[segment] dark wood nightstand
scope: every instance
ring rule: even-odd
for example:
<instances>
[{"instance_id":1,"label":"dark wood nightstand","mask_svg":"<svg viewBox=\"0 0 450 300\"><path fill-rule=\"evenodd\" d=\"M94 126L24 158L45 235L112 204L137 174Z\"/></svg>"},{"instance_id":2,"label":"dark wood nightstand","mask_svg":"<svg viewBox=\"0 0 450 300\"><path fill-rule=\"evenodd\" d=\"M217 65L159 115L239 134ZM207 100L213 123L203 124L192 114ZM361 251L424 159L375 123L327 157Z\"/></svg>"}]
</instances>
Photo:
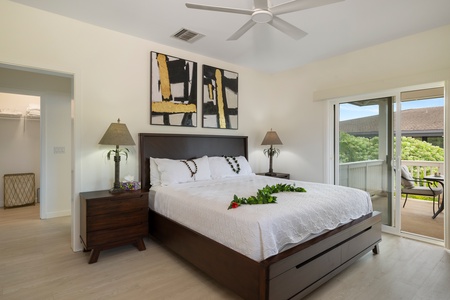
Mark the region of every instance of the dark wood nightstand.
<instances>
[{"instance_id":1,"label":"dark wood nightstand","mask_svg":"<svg viewBox=\"0 0 450 300\"><path fill-rule=\"evenodd\" d=\"M146 249L143 238L148 235L148 192L139 190L133 191L124 191L123 193L113 194L106 190L80 193L81 210L80 213L81 218L80 235L85 251L91 251L89 264L97 262L100 251L110 248L126 244L132 243L141 251Z\"/></svg>"},{"instance_id":2,"label":"dark wood nightstand","mask_svg":"<svg viewBox=\"0 0 450 300\"><path fill-rule=\"evenodd\" d=\"M290 174L286 173L280 173L275 172L271 173L256 173L256 175L268 176L280 178L286 179L290 179Z\"/></svg>"}]
</instances>

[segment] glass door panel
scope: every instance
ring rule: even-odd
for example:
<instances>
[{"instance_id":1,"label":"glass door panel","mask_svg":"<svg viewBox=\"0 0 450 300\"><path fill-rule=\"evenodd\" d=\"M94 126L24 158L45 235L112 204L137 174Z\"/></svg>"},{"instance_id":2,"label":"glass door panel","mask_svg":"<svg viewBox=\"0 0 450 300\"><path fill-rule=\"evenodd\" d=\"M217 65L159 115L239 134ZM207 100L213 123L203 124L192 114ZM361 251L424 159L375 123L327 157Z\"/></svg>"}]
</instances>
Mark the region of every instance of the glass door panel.
<instances>
[{"instance_id":1,"label":"glass door panel","mask_svg":"<svg viewBox=\"0 0 450 300\"><path fill-rule=\"evenodd\" d=\"M394 200L392 164L393 134L392 124L393 116L393 97L384 97L384 98L372 99L337 104L335 108L336 115L335 130L335 163L335 184L361 189L370 193L374 210L382 212L382 223L392 227L392 205Z\"/></svg>"},{"instance_id":2,"label":"glass door panel","mask_svg":"<svg viewBox=\"0 0 450 300\"><path fill-rule=\"evenodd\" d=\"M400 94L401 106L398 110L401 114L400 125L396 135L401 141L401 156L399 160L399 165L403 165L410 171L412 176L419 180L416 185L427 186L426 180L435 181L436 173L443 174L445 170L444 153L444 92L443 87L405 91ZM400 232L438 240L444 240L444 217L442 213L434 214L441 206L433 204L433 197L413 194L409 195L407 201L405 193L399 197L401 216ZM437 202L441 199L439 195ZM441 187L438 183L437 188Z\"/></svg>"}]
</instances>

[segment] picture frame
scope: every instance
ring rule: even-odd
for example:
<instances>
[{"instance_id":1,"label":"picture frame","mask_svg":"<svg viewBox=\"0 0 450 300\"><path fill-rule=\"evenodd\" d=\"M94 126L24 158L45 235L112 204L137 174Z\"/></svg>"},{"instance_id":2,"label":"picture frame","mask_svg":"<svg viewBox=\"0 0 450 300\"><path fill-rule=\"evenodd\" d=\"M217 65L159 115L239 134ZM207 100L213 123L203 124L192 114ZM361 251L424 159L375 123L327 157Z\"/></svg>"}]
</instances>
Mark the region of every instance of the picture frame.
<instances>
[{"instance_id":1,"label":"picture frame","mask_svg":"<svg viewBox=\"0 0 450 300\"><path fill-rule=\"evenodd\" d=\"M202 90L203 94L202 101L202 126L205 128L230 129L238 129L238 73L215 67L207 65L203 65L202 70Z\"/></svg>"},{"instance_id":2,"label":"picture frame","mask_svg":"<svg viewBox=\"0 0 450 300\"><path fill-rule=\"evenodd\" d=\"M155 125L178 126L197 127L197 79L197 63L195 62L161 53L152 51L150 54L150 124Z\"/></svg>"}]
</instances>

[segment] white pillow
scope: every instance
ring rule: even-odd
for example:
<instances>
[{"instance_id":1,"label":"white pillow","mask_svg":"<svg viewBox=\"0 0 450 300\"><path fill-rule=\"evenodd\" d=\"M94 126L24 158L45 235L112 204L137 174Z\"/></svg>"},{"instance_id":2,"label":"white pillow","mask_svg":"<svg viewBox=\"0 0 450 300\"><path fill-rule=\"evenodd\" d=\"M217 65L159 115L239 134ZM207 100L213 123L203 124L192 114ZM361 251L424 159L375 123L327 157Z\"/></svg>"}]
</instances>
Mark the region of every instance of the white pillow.
<instances>
[{"instance_id":1,"label":"white pillow","mask_svg":"<svg viewBox=\"0 0 450 300\"><path fill-rule=\"evenodd\" d=\"M160 173L160 179L161 185L166 186L173 184L183 183L187 182L203 180L210 180L211 178L210 169L208 159L206 156L194 160L197 167L190 161L186 161L190 168L181 160L163 159L154 159ZM190 169L195 173L192 177Z\"/></svg>"},{"instance_id":2,"label":"white pillow","mask_svg":"<svg viewBox=\"0 0 450 300\"><path fill-rule=\"evenodd\" d=\"M217 156L215 157L208 157L210 168L212 178L215 179L235 176L248 175L254 174L247 160L244 156L239 156L235 158L239 164L240 169L239 173L235 173L232 168L229 164L226 158ZM232 158L228 158L234 168L237 169L237 166Z\"/></svg>"},{"instance_id":3,"label":"white pillow","mask_svg":"<svg viewBox=\"0 0 450 300\"><path fill-rule=\"evenodd\" d=\"M203 156L203 157L193 160L196 162L197 168L197 172L194 176L195 181L210 180L211 180L211 176L208 158L207 156ZM193 166L191 162L187 161L192 170L195 171L195 166Z\"/></svg>"},{"instance_id":4,"label":"white pillow","mask_svg":"<svg viewBox=\"0 0 450 300\"><path fill-rule=\"evenodd\" d=\"M160 173L158 169L158 167L155 161L155 158L150 157L150 184L153 186L160 186L161 184L160 177Z\"/></svg>"}]
</instances>

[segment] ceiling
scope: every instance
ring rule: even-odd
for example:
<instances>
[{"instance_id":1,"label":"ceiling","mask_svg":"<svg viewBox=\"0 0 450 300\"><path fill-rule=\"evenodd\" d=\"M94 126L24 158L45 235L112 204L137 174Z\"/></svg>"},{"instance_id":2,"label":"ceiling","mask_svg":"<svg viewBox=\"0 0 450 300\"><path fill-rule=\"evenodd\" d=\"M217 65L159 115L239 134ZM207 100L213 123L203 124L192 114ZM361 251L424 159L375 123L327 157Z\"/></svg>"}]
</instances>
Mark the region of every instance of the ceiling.
<instances>
[{"instance_id":1,"label":"ceiling","mask_svg":"<svg viewBox=\"0 0 450 300\"><path fill-rule=\"evenodd\" d=\"M189 9L182 0L29 0L10 0L12 1L131 35L162 44L264 72L274 73L302 66L306 64L438 27L450 24L450 0L347 0L328 5L281 15L280 17L308 33L306 37L299 40L292 39L267 24L257 24L235 42L226 40L249 19L247 15ZM253 0L188 0L192 3L249 9L253 8ZM178 40L170 36L183 28L205 35L193 43ZM290 0L271 0L273 6Z\"/></svg>"}]
</instances>

